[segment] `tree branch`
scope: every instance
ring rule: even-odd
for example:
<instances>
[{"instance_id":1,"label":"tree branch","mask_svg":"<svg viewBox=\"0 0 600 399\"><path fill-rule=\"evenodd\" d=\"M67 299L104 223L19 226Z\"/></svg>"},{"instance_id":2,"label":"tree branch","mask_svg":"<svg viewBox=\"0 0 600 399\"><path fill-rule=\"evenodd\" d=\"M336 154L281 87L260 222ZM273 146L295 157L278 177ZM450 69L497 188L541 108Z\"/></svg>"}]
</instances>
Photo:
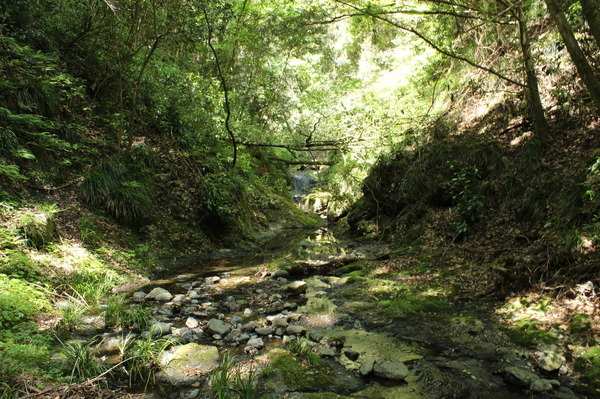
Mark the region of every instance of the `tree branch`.
<instances>
[{"instance_id":1,"label":"tree branch","mask_svg":"<svg viewBox=\"0 0 600 399\"><path fill-rule=\"evenodd\" d=\"M233 147L233 158L231 168L236 167L237 157L237 140L230 126L231 112L229 97L229 93L224 75L221 66L218 54L212 43L212 29L205 6L203 6L202 9L208 29L208 45L214 55L217 72L220 81L224 92L224 99L226 115L225 123L225 127L231 139Z\"/></svg>"},{"instance_id":2,"label":"tree branch","mask_svg":"<svg viewBox=\"0 0 600 399\"><path fill-rule=\"evenodd\" d=\"M511 83L520 87L528 87L522 83L510 78L491 68L478 64L474 61L464 56L462 56L451 51L442 48L436 44L430 39L420 32L413 28L401 25L399 22L393 21L378 14L365 9L362 9L358 7L341 0L334 0L337 2L351 8L361 12L363 15L367 15L380 20L402 30L413 34L418 37L434 49L444 55L465 62L474 67L485 71L496 76L501 79Z\"/></svg>"}]
</instances>

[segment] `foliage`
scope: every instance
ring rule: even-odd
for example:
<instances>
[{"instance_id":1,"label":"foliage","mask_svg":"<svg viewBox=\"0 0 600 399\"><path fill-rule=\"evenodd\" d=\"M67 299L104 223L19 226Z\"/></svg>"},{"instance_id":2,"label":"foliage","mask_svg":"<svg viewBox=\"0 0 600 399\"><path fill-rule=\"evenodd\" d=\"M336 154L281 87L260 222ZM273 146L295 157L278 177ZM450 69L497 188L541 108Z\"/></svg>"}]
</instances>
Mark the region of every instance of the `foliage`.
<instances>
[{"instance_id":1,"label":"foliage","mask_svg":"<svg viewBox=\"0 0 600 399\"><path fill-rule=\"evenodd\" d=\"M36 288L19 279L12 278L4 274L0 274L0 329L9 329L24 321L30 320L36 315L45 311L50 311L51 307L44 293Z\"/></svg>"},{"instance_id":2,"label":"foliage","mask_svg":"<svg viewBox=\"0 0 600 399\"><path fill-rule=\"evenodd\" d=\"M231 398L246 399L252 399L259 398L258 384L256 370L251 368L250 370L243 372L240 364L234 366L235 358L229 354L225 354L219 367L210 375L210 385L212 393L212 398L219 399L227 399Z\"/></svg>"},{"instance_id":3,"label":"foliage","mask_svg":"<svg viewBox=\"0 0 600 399\"><path fill-rule=\"evenodd\" d=\"M131 170L121 161L112 159L100 163L90 169L80 187L82 195L86 201L93 205L101 207L105 209L118 220L131 225L139 225L148 220L153 198L153 182L139 170Z\"/></svg>"},{"instance_id":4,"label":"foliage","mask_svg":"<svg viewBox=\"0 0 600 399\"><path fill-rule=\"evenodd\" d=\"M102 314L104 318L106 325L110 327L135 328L141 331L145 330L148 326L150 322L150 318L152 311L149 307L143 306L139 306L131 307L127 304L126 299L123 295L110 295L107 299L103 306L103 310Z\"/></svg>"},{"instance_id":5,"label":"foliage","mask_svg":"<svg viewBox=\"0 0 600 399\"><path fill-rule=\"evenodd\" d=\"M143 384L145 388L154 381L156 372L160 370L159 361L160 357L168 347L172 345L172 341L165 339L154 339L150 333L144 338L128 341L123 349L127 360L127 372L129 379L130 387L139 384Z\"/></svg>"},{"instance_id":6,"label":"foliage","mask_svg":"<svg viewBox=\"0 0 600 399\"><path fill-rule=\"evenodd\" d=\"M456 206L462 216L457 227L465 227L461 222L472 223L482 216L485 196L492 189L486 180L498 175L504 167L497 144L490 140L467 135L458 137L451 137L425 145L417 151L399 149L395 153L381 157L363 184L363 196L357 205L350 212L348 221L351 226L357 227L362 220L377 217L394 217L398 215L410 216L415 204L420 204L436 207Z\"/></svg>"},{"instance_id":7,"label":"foliage","mask_svg":"<svg viewBox=\"0 0 600 399\"><path fill-rule=\"evenodd\" d=\"M93 341L86 343L78 341L69 342L63 343L63 353L65 357L65 366L72 380L78 382L82 382L101 374L107 367L94 358Z\"/></svg>"}]
</instances>

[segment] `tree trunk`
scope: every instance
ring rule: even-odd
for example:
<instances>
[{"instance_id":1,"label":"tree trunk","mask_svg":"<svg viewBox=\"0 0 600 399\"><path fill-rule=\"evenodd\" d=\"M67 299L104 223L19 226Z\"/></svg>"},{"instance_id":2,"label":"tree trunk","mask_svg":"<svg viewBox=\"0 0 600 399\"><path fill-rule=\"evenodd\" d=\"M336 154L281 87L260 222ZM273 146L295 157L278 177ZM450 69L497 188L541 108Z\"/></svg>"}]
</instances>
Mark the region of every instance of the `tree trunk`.
<instances>
[{"instance_id":1,"label":"tree trunk","mask_svg":"<svg viewBox=\"0 0 600 399\"><path fill-rule=\"evenodd\" d=\"M560 6L557 0L545 0L548 9L559 31L573 62L597 109L600 113L600 81L596 78L592 69L577 41L563 11Z\"/></svg>"},{"instance_id":2,"label":"tree trunk","mask_svg":"<svg viewBox=\"0 0 600 399\"><path fill-rule=\"evenodd\" d=\"M580 0L581 5L583 14L588 24L591 33L595 39L595 40L599 49L600 47L600 0Z\"/></svg>"},{"instance_id":3,"label":"tree trunk","mask_svg":"<svg viewBox=\"0 0 600 399\"><path fill-rule=\"evenodd\" d=\"M519 4L515 11L516 16L518 21L520 42L522 50L522 55L526 74L527 86L531 108L531 114L533 121L533 127L536 138L542 142L546 142L550 140L549 130L540 96L538 83L534 61L531 51L531 47L529 35L527 29L527 25L521 4Z\"/></svg>"}]
</instances>

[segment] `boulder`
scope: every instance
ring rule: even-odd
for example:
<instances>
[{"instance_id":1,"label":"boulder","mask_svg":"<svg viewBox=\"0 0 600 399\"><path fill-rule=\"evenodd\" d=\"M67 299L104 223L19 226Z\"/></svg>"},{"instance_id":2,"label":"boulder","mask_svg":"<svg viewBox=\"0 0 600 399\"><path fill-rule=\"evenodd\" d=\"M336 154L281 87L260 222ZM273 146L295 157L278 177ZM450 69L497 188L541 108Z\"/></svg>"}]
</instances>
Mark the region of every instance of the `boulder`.
<instances>
[{"instance_id":1,"label":"boulder","mask_svg":"<svg viewBox=\"0 0 600 399\"><path fill-rule=\"evenodd\" d=\"M400 362L387 360L388 359L380 359L375 362L373 368L373 372L375 376L389 380L400 381L404 380L408 375L409 371L405 364Z\"/></svg>"},{"instance_id":2,"label":"boulder","mask_svg":"<svg viewBox=\"0 0 600 399\"><path fill-rule=\"evenodd\" d=\"M274 330L273 328L267 327L258 327L260 328L256 328L255 331L258 335L263 336L267 336L273 334Z\"/></svg>"},{"instance_id":3,"label":"boulder","mask_svg":"<svg viewBox=\"0 0 600 399\"><path fill-rule=\"evenodd\" d=\"M230 331L230 327L228 324L221 320L212 318L214 319L209 320L208 325L208 329L211 333L216 334L223 336L224 336Z\"/></svg>"},{"instance_id":4,"label":"boulder","mask_svg":"<svg viewBox=\"0 0 600 399\"><path fill-rule=\"evenodd\" d=\"M536 393L540 393L550 391L554 388L552 384L549 380L543 379L537 379L532 382L529 388L532 392Z\"/></svg>"},{"instance_id":5,"label":"boulder","mask_svg":"<svg viewBox=\"0 0 600 399\"><path fill-rule=\"evenodd\" d=\"M262 338L256 337L252 337L247 341L246 345L246 349L250 348L257 349L261 349L263 346L264 348L264 340L263 342Z\"/></svg>"},{"instance_id":6,"label":"boulder","mask_svg":"<svg viewBox=\"0 0 600 399\"><path fill-rule=\"evenodd\" d=\"M288 318L285 316L280 314L273 316L267 317L267 320L269 320L274 328L281 328L279 327L285 328L289 325Z\"/></svg>"},{"instance_id":7,"label":"boulder","mask_svg":"<svg viewBox=\"0 0 600 399\"><path fill-rule=\"evenodd\" d=\"M275 279L276 278L288 278L290 274L287 270L276 270L271 273L271 277Z\"/></svg>"},{"instance_id":8,"label":"boulder","mask_svg":"<svg viewBox=\"0 0 600 399\"><path fill-rule=\"evenodd\" d=\"M370 358L366 360L365 360L359 368L359 372L361 376L366 376L372 373L375 363L375 359Z\"/></svg>"},{"instance_id":9,"label":"boulder","mask_svg":"<svg viewBox=\"0 0 600 399\"><path fill-rule=\"evenodd\" d=\"M540 377L532 371L513 366L504 369L504 378L510 383L517 386L524 388L529 388L533 382L540 379Z\"/></svg>"},{"instance_id":10,"label":"boulder","mask_svg":"<svg viewBox=\"0 0 600 399\"><path fill-rule=\"evenodd\" d=\"M552 372L560 369L560 368L566 361L565 357L561 354L556 352L541 352L537 360L537 365L542 369L549 372Z\"/></svg>"},{"instance_id":11,"label":"boulder","mask_svg":"<svg viewBox=\"0 0 600 399\"><path fill-rule=\"evenodd\" d=\"M158 382L167 382L176 385L190 385L198 383L203 376L218 366L219 355L218 348L214 346L200 345L193 342L188 344L176 347L164 353L159 362L162 369L156 376Z\"/></svg>"},{"instance_id":12,"label":"boulder","mask_svg":"<svg viewBox=\"0 0 600 399\"><path fill-rule=\"evenodd\" d=\"M153 289L146 295L145 299L150 300L156 300L157 295L162 295L167 296L167 294L172 296L166 289L159 287L157 287Z\"/></svg>"},{"instance_id":13,"label":"boulder","mask_svg":"<svg viewBox=\"0 0 600 399\"><path fill-rule=\"evenodd\" d=\"M307 291L308 285L305 281L295 281L285 286L285 291L286 291L293 294L298 295L303 293Z\"/></svg>"},{"instance_id":14,"label":"boulder","mask_svg":"<svg viewBox=\"0 0 600 399\"><path fill-rule=\"evenodd\" d=\"M303 335L305 334L307 330L306 327L305 327L301 325L289 325L286 329L286 333L292 335Z\"/></svg>"},{"instance_id":15,"label":"boulder","mask_svg":"<svg viewBox=\"0 0 600 399\"><path fill-rule=\"evenodd\" d=\"M168 292L164 292L166 293L161 293L157 295L156 296L154 299L159 302L169 302L173 297L173 295Z\"/></svg>"}]
</instances>

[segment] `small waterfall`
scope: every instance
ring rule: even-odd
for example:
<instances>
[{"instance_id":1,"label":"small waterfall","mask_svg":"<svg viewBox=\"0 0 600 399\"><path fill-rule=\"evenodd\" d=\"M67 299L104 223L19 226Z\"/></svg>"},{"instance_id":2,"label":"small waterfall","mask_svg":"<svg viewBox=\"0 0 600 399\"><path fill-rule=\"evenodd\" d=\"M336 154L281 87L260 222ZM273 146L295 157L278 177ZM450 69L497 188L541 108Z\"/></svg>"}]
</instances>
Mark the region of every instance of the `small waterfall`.
<instances>
[{"instance_id":1,"label":"small waterfall","mask_svg":"<svg viewBox=\"0 0 600 399\"><path fill-rule=\"evenodd\" d=\"M290 174L292 180L293 186L291 193L291 195L295 202L299 203L312 189L318 186L318 180L317 182L315 171L310 169L306 169L304 170L292 171Z\"/></svg>"}]
</instances>

